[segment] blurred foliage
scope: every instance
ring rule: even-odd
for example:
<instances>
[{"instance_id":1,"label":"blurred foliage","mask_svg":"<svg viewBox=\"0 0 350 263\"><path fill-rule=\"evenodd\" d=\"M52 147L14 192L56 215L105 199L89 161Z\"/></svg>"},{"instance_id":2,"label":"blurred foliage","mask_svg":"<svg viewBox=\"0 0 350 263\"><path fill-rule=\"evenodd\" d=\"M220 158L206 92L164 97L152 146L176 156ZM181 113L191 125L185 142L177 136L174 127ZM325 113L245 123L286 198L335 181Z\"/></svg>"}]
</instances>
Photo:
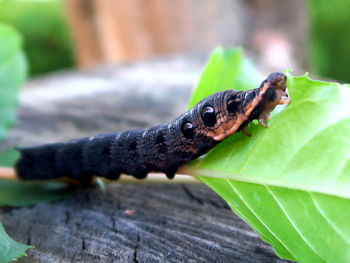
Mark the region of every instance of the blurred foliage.
<instances>
[{"instance_id":1,"label":"blurred foliage","mask_svg":"<svg viewBox=\"0 0 350 263\"><path fill-rule=\"evenodd\" d=\"M22 43L20 35L9 26L0 24L0 97L0 141L5 137L8 130L15 121L15 109L17 106L18 96L20 88L26 78L26 62L22 53ZM19 243L8 237L0 221L0 262L9 262L25 255L25 251L30 247L24 244ZM7 194L0 188L0 204L13 202L18 203L17 196L13 196L13 189L7 187L8 180L0 180L0 185L2 184L6 190L9 190ZM6 160L8 163L12 159L16 158L13 153L0 154L2 160ZM17 193L21 193L22 189L18 189ZM5 196L6 198L2 200Z\"/></svg>"},{"instance_id":2,"label":"blurred foliage","mask_svg":"<svg viewBox=\"0 0 350 263\"><path fill-rule=\"evenodd\" d=\"M59 0L40 1L0 0L0 22L12 25L23 37L23 46L29 62L29 67L30 75L36 75L60 69L72 67L74 66L73 56L68 28L66 24L63 12L63 3Z\"/></svg>"},{"instance_id":3,"label":"blurred foliage","mask_svg":"<svg viewBox=\"0 0 350 263\"><path fill-rule=\"evenodd\" d=\"M310 61L315 72L320 75L326 77L349 83L350 79L349 69L350 67L350 54L349 50L350 44L350 36L349 32L350 18L350 0L336 0L332 1L324 0L309 0L310 34Z\"/></svg>"},{"instance_id":4,"label":"blurred foliage","mask_svg":"<svg viewBox=\"0 0 350 263\"><path fill-rule=\"evenodd\" d=\"M1 45L0 52L0 141L6 136L8 130L14 123L16 119L15 115L15 111L18 101L18 96L20 89L26 78L27 69L27 65L22 52L22 43L21 38L13 28L9 26L0 24L0 41Z\"/></svg>"}]
</instances>

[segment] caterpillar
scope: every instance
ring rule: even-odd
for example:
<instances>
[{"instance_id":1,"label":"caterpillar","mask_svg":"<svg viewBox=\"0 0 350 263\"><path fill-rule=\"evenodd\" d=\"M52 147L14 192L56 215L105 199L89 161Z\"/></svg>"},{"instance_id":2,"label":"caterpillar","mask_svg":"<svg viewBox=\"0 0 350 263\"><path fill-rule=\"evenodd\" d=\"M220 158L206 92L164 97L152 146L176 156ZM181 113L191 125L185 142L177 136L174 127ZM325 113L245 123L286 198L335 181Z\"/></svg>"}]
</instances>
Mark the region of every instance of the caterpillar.
<instances>
[{"instance_id":1,"label":"caterpillar","mask_svg":"<svg viewBox=\"0 0 350 263\"><path fill-rule=\"evenodd\" d=\"M113 180L118 179L121 174L127 174L139 179L144 179L150 171L166 173L164 174L171 180L180 166L206 153L220 142L234 133L240 131L249 136L247 129L248 125L251 121L256 120L265 127L271 111L279 104L288 104L290 100L286 90L286 75L279 72L273 72L261 84L259 88L246 91L238 91L231 89L215 93L203 99L193 107L170 123L153 127L148 129L137 129L99 135L72 140L64 143L45 144L40 146L25 148L19 148L20 157L15 166L18 177L27 180L42 180L53 179L65 176L82 182L91 180L93 176L104 177Z\"/></svg>"}]
</instances>

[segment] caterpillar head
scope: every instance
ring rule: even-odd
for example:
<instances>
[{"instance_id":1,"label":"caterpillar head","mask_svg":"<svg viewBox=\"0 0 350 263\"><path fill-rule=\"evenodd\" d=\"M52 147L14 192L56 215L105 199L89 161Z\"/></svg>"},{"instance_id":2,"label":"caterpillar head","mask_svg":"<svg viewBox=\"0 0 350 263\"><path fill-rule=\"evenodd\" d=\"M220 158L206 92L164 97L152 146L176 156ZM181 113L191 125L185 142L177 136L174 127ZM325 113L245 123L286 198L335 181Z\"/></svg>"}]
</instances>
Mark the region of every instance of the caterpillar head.
<instances>
[{"instance_id":1,"label":"caterpillar head","mask_svg":"<svg viewBox=\"0 0 350 263\"><path fill-rule=\"evenodd\" d=\"M208 97L202 101L197 106L197 111L200 118L200 122L196 124L202 127L198 130L203 134L217 141L221 141L234 133L234 132L242 130L247 134L246 129L248 123L255 119L257 119L261 125L267 127L265 121L269 119L270 112L279 104L288 104L289 102L288 94L286 88L286 75L280 72L270 73L266 80L264 80L259 88L243 92L234 90L230 90L219 92Z\"/></svg>"},{"instance_id":2,"label":"caterpillar head","mask_svg":"<svg viewBox=\"0 0 350 263\"><path fill-rule=\"evenodd\" d=\"M277 105L284 104L288 104L290 101L287 91L286 82L287 78L286 75L280 72L274 72L269 75L266 80L265 83L263 81L263 85L266 85L266 94L264 97L266 103L276 106Z\"/></svg>"},{"instance_id":3,"label":"caterpillar head","mask_svg":"<svg viewBox=\"0 0 350 263\"><path fill-rule=\"evenodd\" d=\"M270 118L270 114L274 109L278 105L289 104L290 100L288 96L286 84L287 79L285 74L279 72L275 72L270 74L266 80L262 83L262 87L260 89L260 93L264 95L262 95L262 99L260 103L254 110L250 117L250 120L257 119L262 126L267 127L265 121Z\"/></svg>"}]
</instances>

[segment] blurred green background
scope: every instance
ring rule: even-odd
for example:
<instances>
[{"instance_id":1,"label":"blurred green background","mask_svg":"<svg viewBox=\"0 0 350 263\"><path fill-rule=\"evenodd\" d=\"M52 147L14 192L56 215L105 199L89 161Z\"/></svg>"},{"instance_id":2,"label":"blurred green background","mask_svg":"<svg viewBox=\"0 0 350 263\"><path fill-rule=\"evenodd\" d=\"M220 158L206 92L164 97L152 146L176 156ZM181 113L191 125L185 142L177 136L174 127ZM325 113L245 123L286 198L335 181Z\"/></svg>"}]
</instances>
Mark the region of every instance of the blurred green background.
<instances>
[{"instance_id":1,"label":"blurred green background","mask_svg":"<svg viewBox=\"0 0 350 263\"><path fill-rule=\"evenodd\" d=\"M0 2L0 23L10 24L23 36L23 45L25 53L29 62L29 70L30 76L33 76L61 69L74 67L73 52L71 45L69 30L64 18L63 5L61 1L38 1L4 0Z\"/></svg>"},{"instance_id":2,"label":"blurred green background","mask_svg":"<svg viewBox=\"0 0 350 263\"><path fill-rule=\"evenodd\" d=\"M310 25L309 44L310 55L309 57L310 69L321 76L331 78L340 81L350 83L350 72L349 74L350 63L350 0L336 0L332 1L324 0L309 0L309 21Z\"/></svg>"},{"instance_id":3,"label":"blurred green background","mask_svg":"<svg viewBox=\"0 0 350 263\"><path fill-rule=\"evenodd\" d=\"M36 1L24 0L0 0L0 22L12 25L23 36L24 42L24 49L30 65L30 76L33 76L57 70L75 67L73 51L70 36L70 32L64 14L63 2L59 0ZM349 32L350 20L350 0L335 0L331 2L327 0L309 0L305 2L308 27L306 50L299 53L306 54L306 65L303 66L304 70L311 72L323 78L332 79L343 82L350 82L350 74L347 72L350 67L350 36Z\"/></svg>"}]
</instances>

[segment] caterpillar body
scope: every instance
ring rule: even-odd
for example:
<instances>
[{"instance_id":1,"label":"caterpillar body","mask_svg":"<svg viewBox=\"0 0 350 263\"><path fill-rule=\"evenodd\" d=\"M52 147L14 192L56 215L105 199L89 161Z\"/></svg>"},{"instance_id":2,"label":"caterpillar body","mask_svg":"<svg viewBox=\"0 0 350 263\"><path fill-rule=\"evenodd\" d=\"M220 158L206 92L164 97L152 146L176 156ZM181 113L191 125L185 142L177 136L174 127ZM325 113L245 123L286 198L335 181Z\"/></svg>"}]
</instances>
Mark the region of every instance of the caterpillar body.
<instances>
[{"instance_id":1,"label":"caterpillar body","mask_svg":"<svg viewBox=\"0 0 350 263\"><path fill-rule=\"evenodd\" d=\"M19 149L21 156L15 166L17 174L21 179L31 180L52 179L65 176L81 181L89 181L94 175L114 180L119 178L120 174L127 174L139 179L146 178L150 171L165 173L169 179L173 178L179 167L188 162L206 153L223 140L237 131L243 131L246 135L250 136L247 130L247 126L252 120L257 119L261 125L267 127L265 122L276 105L290 103L286 89L286 76L282 73L276 72L271 74L261 84L259 88L246 91L227 90L213 94L207 97L172 122L147 129L138 129L106 134L100 134L95 136L72 140L65 143L48 144L35 147Z\"/></svg>"}]
</instances>

